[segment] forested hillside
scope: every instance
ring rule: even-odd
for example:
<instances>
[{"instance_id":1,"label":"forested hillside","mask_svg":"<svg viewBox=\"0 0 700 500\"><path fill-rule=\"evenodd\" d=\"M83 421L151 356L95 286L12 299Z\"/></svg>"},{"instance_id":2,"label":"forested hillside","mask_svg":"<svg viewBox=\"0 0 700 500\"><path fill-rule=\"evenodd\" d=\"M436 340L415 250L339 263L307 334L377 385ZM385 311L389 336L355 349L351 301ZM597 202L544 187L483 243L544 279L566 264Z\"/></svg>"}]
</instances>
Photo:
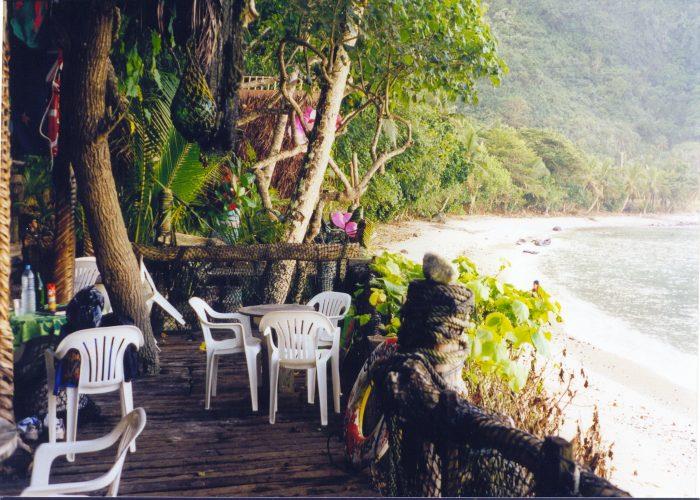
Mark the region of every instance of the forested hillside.
<instances>
[{"instance_id":1,"label":"forested hillside","mask_svg":"<svg viewBox=\"0 0 700 500\"><path fill-rule=\"evenodd\" d=\"M510 69L497 87L486 79L479 81L478 104L466 103L455 107L438 99L424 107L410 106L402 111L413 120L417 145L393 162L392 169L371 188L366 201L370 214L385 219L404 214L432 215L440 211L495 212L636 212L690 210L697 209L700 168L700 2L689 0L594 0L572 1L550 0L484 0L491 29L499 41L498 52ZM340 141L342 155L347 138Z\"/></svg>"},{"instance_id":2,"label":"forested hillside","mask_svg":"<svg viewBox=\"0 0 700 500\"><path fill-rule=\"evenodd\" d=\"M693 0L595 0L570 1L549 0L487 0L489 21L499 41L500 53L510 68L500 87L481 86L479 106L469 111L484 121L500 120L515 127L553 127L590 152L617 157L622 151L628 157L668 150L683 142L700 140L700 2Z\"/></svg>"}]
</instances>

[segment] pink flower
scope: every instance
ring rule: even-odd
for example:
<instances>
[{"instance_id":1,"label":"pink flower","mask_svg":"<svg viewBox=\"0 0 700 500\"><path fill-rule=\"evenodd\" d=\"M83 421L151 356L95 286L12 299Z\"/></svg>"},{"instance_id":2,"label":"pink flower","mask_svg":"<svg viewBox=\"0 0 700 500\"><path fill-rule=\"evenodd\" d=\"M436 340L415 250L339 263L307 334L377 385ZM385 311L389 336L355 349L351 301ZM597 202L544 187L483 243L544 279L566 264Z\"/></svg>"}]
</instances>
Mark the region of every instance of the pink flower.
<instances>
[{"instance_id":1,"label":"pink flower","mask_svg":"<svg viewBox=\"0 0 700 500\"><path fill-rule=\"evenodd\" d=\"M306 143L308 141L307 137L306 128L310 129L313 127L317 114L316 110L310 106L306 106L303 110L301 120L298 115L294 114L294 124L295 122L294 133L296 138L296 142L300 144ZM337 131L343 121L342 116L339 114L336 119L336 129Z\"/></svg>"},{"instance_id":2,"label":"pink flower","mask_svg":"<svg viewBox=\"0 0 700 500\"><path fill-rule=\"evenodd\" d=\"M356 222L351 221L352 214L348 212L343 213L339 211L331 213L331 220L336 227L343 229L350 238L354 238L356 236L358 227Z\"/></svg>"}]
</instances>

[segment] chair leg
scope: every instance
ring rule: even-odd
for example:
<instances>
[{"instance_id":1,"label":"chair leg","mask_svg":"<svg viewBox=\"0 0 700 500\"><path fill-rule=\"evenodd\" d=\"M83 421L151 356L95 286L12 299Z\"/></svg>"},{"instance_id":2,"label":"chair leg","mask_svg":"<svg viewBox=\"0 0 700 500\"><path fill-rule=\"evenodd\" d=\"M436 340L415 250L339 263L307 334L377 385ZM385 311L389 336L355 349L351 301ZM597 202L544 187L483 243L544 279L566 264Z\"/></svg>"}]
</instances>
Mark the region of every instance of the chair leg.
<instances>
[{"instance_id":1,"label":"chair leg","mask_svg":"<svg viewBox=\"0 0 700 500\"><path fill-rule=\"evenodd\" d=\"M120 478L121 474L118 474L116 478L112 483L109 488L107 496L111 497L115 497L119 494L118 493L120 482Z\"/></svg>"},{"instance_id":2,"label":"chair leg","mask_svg":"<svg viewBox=\"0 0 700 500\"><path fill-rule=\"evenodd\" d=\"M328 422L327 415L327 376L326 372L327 366L325 361L316 361L316 375L319 394L319 403L321 418L321 425L326 426Z\"/></svg>"},{"instance_id":3,"label":"chair leg","mask_svg":"<svg viewBox=\"0 0 700 500\"><path fill-rule=\"evenodd\" d=\"M258 412L258 372L257 353L256 353L247 349L245 351L249 380L252 408L254 412Z\"/></svg>"},{"instance_id":4,"label":"chair leg","mask_svg":"<svg viewBox=\"0 0 700 500\"><path fill-rule=\"evenodd\" d=\"M333 387L334 409L335 413L340 413L340 398L341 388L340 384L339 363L339 358L338 353L334 353L331 357L331 361L332 381Z\"/></svg>"},{"instance_id":5,"label":"chair leg","mask_svg":"<svg viewBox=\"0 0 700 500\"><path fill-rule=\"evenodd\" d=\"M214 356L208 351L207 354L206 368L205 387L205 410L210 410L211 394L211 386L212 368L212 364Z\"/></svg>"},{"instance_id":6,"label":"chair leg","mask_svg":"<svg viewBox=\"0 0 700 500\"><path fill-rule=\"evenodd\" d=\"M211 392L212 396L217 396L218 369L219 366L220 356L214 356L212 374L212 378L211 382L212 386L212 390Z\"/></svg>"},{"instance_id":7,"label":"chair leg","mask_svg":"<svg viewBox=\"0 0 700 500\"><path fill-rule=\"evenodd\" d=\"M49 443L56 443L56 397L51 389L49 389L48 400L48 417L47 422L49 429L48 431L49 435Z\"/></svg>"},{"instance_id":8,"label":"chair leg","mask_svg":"<svg viewBox=\"0 0 700 500\"><path fill-rule=\"evenodd\" d=\"M307 400L309 404L314 404L315 384L315 377L316 369L312 368L307 370Z\"/></svg>"},{"instance_id":9,"label":"chair leg","mask_svg":"<svg viewBox=\"0 0 700 500\"><path fill-rule=\"evenodd\" d=\"M269 420L270 424L274 424L276 415L277 407L277 397L278 383L279 371L280 367L279 364L279 360L271 359L270 362L270 385Z\"/></svg>"},{"instance_id":10,"label":"chair leg","mask_svg":"<svg viewBox=\"0 0 700 500\"><path fill-rule=\"evenodd\" d=\"M122 382L120 389L120 393L122 405L122 417L133 411L133 399L132 386L131 382ZM133 454L136 450L135 440L130 446L130 450Z\"/></svg>"},{"instance_id":11,"label":"chair leg","mask_svg":"<svg viewBox=\"0 0 700 500\"><path fill-rule=\"evenodd\" d=\"M261 352L256 355L256 363L258 378L257 376L258 387L262 387L264 379L263 375L263 360L262 356L266 355L265 354Z\"/></svg>"},{"instance_id":12,"label":"chair leg","mask_svg":"<svg viewBox=\"0 0 700 500\"><path fill-rule=\"evenodd\" d=\"M77 425L79 406L79 392L77 388L66 388L66 442L73 443L76 441L77 435ZM67 454L66 458L68 462L72 462L76 459L74 454Z\"/></svg>"}]
</instances>

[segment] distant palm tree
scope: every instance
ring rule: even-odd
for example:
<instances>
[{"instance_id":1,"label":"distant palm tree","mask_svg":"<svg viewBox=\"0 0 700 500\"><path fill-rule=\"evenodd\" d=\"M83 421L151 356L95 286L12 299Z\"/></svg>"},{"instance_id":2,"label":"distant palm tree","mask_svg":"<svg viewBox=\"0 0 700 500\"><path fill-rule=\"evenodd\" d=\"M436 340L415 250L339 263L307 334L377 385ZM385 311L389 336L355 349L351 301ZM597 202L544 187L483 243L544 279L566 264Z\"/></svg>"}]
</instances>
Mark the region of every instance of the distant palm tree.
<instances>
[{"instance_id":1,"label":"distant palm tree","mask_svg":"<svg viewBox=\"0 0 700 500\"><path fill-rule=\"evenodd\" d=\"M640 195L642 183L643 181L642 170L639 164L628 163L623 169L622 178L622 187L625 197L619 211L624 212L630 201L637 199Z\"/></svg>"}]
</instances>

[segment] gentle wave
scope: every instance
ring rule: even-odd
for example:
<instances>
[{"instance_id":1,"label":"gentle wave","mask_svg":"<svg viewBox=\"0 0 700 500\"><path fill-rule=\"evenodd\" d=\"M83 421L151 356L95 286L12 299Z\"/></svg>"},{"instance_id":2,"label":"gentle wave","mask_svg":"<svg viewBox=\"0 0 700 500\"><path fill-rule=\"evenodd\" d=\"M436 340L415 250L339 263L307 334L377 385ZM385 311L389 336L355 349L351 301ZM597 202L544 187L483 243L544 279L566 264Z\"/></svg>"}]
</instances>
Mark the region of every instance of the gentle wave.
<instances>
[{"instance_id":1,"label":"gentle wave","mask_svg":"<svg viewBox=\"0 0 700 500\"><path fill-rule=\"evenodd\" d=\"M562 303L566 332L576 338L640 364L677 385L693 390L697 389L697 344L698 340L697 297L698 262L697 255L698 234L695 228L610 228L602 230L574 230L555 239L538 261L538 273L550 292Z\"/></svg>"}]
</instances>

